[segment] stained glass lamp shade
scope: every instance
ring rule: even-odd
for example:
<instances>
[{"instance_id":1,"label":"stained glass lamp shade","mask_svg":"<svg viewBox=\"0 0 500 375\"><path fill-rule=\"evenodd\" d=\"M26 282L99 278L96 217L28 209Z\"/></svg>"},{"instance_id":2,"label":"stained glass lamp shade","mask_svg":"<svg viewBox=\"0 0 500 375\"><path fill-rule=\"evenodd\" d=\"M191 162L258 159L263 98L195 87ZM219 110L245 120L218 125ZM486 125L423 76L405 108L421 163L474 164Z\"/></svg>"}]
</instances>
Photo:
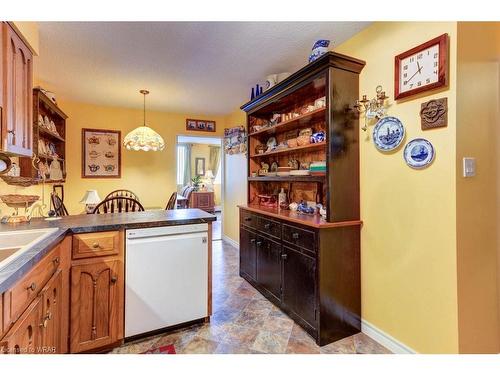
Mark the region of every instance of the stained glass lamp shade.
<instances>
[{"instance_id":1,"label":"stained glass lamp shade","mask_svg":"<svg viewBox=\"0 0 500 375\"><path fill-rule=\"evenodd\" d=\"M164 149L165 143L162 137L156 132L152 129L146 125L145 106L145 96L150 93L146 90L141 90L140 93L144 95L144 125L136 128L126 135L123 142L124 147L129 150L140 151L138 150L147 151L160 151Z\"/></svg>"}]
</instances>

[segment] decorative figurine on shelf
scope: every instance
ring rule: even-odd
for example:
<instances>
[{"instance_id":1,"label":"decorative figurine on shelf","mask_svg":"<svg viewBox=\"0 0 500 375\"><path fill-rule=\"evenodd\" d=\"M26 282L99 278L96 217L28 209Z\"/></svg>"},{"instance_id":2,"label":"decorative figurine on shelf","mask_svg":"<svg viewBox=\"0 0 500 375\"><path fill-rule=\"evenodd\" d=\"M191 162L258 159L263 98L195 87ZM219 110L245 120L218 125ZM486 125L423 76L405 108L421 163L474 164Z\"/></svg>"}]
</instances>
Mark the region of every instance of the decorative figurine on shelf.
<instances>
[{"instance_id":1,"label":"decorative figurine on shelf","mask_svg":"<svg viewBox=\"0 0 500 375\"><path fill-rule=\"evenodd\" d=\"M328 48L330 43L330 40L317 40L313 46L311 54L309 57L308 62L310 63L316 60L328 52Z\"/></svg>"},{"instance_id":2,"label":"decorative figurine on shelf","mask_svg":"<svg viewBox=\"0 0 500 375\"><path fill-rule=\"evenodd\" d=\"M326 138L325 136L325 132L324 131L320 131L312 134L310 139L311 143L319 143L324 142Z\"/></svg>"},{"instance_id":3,"label":"decorative figurine on shelf","mask_svg":"<svg viewBox=\"0 0 500 375\"><path fill-rule=\"evenodd\" d=\"M281 190L279 194L278 195L278 204L280 209L288 209L288 206L287 195L283 188L281 188Z\"/></svg>"},{"instance_id":4,"label":"decorative figurine on shelf","mask_svg":"<svg viewBox=\"0 0 500 375\"><path fill-rule=\"evenodd\" d=\"M306 202L302 200L298 206L297 209L297 211L305 214L314 214L315 212L315 208L311 206L308 206L307 202Z\"/></svg>"},{"instance_id":5,"label":"decorative figurine on shelf","mask_svg":"<svg viewBox=\"0 0 500 375\"><path fill-rule=\"evenodd\" d=\"M255 88L252 88L251 93L251 100L252 100L262 94L263 90L263 88L258 84L256 84Z\"/></svg>"},{"instance_id":6,"label":"decorative figurine on shelf","mask_svg":"<svg viewBox=\"0 0 500 375\"><path fill-rule=\"evenodd\" d=\"M261 168L258 172L259 175L262 176L266 175L269 171L269 164L265 163L266 162L261 162Z\"/></svg>"},{"instance_id":7,"label":"decorative figurine on shelf","mask_svg":"<svg viewBox=\"0 0 500 375\"><path fill-rule=\"evenodd\" d=\"M355 102L354 108L360 113L364 112L365 122L362 128L363 132L367 130L367 125L368 121L375 119L379 120L385 116L387 111L386 108L386 100L388 97L380 84L376 88L376 97L370 100L367 99L367 95L363 95L362 99Z\"/></svg>"}]
</instances>

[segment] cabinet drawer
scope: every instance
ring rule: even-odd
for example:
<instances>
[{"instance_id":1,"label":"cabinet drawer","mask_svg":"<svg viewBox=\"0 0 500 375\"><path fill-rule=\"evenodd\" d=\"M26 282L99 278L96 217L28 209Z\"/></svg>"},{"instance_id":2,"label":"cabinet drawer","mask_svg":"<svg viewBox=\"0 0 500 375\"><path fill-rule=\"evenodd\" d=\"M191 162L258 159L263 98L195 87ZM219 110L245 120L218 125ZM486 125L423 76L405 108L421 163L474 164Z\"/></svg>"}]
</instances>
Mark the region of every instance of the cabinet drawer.
<instances>
[{"instance_id":1,"label":"cabinet drawer","mask_svg":"<svg viewBox=\"0 0 500 375\"><path fill-rule=\"evenodd\" d=\"M118 231L112 231L108 232L102 232L79 234L73 236L73 241L72 258L75 259L89 258L113 255L118 255L120 247L119 240L120 239Z\"/></svg>"},{"instance_id":2,"label":"cabinet drawer","mask_svg":"<svg viewBox=\"0 0 500 375\"><path fill-rule=\"evenodd\" d=\"M7 331L11 323L16 321L30 303L40 292L47 282L59 267L61 259L61 250L59 244L51 251L26 275L11 289L4 294L4 331Z\"/></svg>"},{"instance_id":3,"label":"cabinet drawer","mask_svg":"<svg viewBox=\"0 0 500 375\"><path fill-rule=\"evenodd\" d=\"M258 217L258 228L260 231L279 239L281 239L281 223L276 221L267 219L263 217Z\"/></svg>"},{"instance_id":4,"label":"cabinet drawer","mask_svg":"<svg viewBox=\"0 0 500 375\"><path fill-rule=\"evenodd\" d=\"M241 225L244 225L253 228L257 229L258 221L258 217L248 211L240 210L240 221Z\"/></svg>"},{"instance_id":5,"label":"cabinet drawer","mask_svg":"<svg viewBox=\"0 0 500 375\"><path fill-rule=\"evenodd\" d=\"M310 251L315 252L315 232L289 225L285 224L283 226L283 241L297 246Z\"/></svg>"}]
</instances>

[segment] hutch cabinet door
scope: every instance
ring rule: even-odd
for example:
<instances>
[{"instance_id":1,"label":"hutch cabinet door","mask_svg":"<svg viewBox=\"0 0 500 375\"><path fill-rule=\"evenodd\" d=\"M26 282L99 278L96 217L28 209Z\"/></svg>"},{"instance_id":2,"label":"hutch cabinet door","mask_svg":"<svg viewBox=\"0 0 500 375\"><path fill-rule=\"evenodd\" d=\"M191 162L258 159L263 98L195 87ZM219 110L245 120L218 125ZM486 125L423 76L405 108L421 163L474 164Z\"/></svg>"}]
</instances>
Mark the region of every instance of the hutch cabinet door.
<instances>
[{"instance_id":1,"label":"hutch cabinet door","mask_svg":"<svg viewBox=\"0 0 500 375\"><path fill-rule=\"evenodd\" d=\"M255 281L257 277L256 273L257 261L257 235L254 233L243 228L240 228L240 274L243 273Z\"/></svg>"},{"instance_id":2,"label":"hutch cabinet door","mask_svg":"<svg viewBox=\"0 0 500 375\"><path fill-rule=\"evenodd\" d=\"M41 300L40 298L36 298L21 316L0 344L3 353L18 354L33 354L40 353L41 341L41 331L42 319Z\"/></svg>"},{"instance_id":3,"label":"hutch cabinet door","mask_svg":"<svg viewBox=\"0 0 500 375\"><path fill-rule=\"evenodd\" d=\"M316 260L311 257L285 246L283 248L283 302L289 310L293 311L297 315L314 328L317 326L315 317L316 299L315 286Z\"/></svg>"},{"instance_id":4,"label":"hutch cabinet door","mask_svg":"<svg viewBox=\"0 0 500 375\"><path fill-rule=\"evenodd\" d=\"M4 96L2 116L2 149L7 152L25 156L31 156L33 144L32 97L32 66L33 56L29 49L8 23L3 22L1 26L3 30L4 35L2 48L4 57L3 76L3 96Z\"/></svg>"},{"instance_id":5,"label":"hutch cabinet door","mask_svg":"<svg viewBox=\"0 0 500 375\"><path fill-rule=\"evenodd\" d=\"M116 259L110 260L97 260L73 266L71 270L71 312L70 329L71 333L70 346L71 353L86 351L112 344L123 338L124 313L124 292L123 261Z\"/></svg>"},{"instance_id":6,"label":"hutch cabinet door","mask_svg":"<svg viewBox=\"0 0 500 375\"><path fill-rule=\"evenodd\" d=\"M275 297L276 301L281 302L281 245L278 243L268 239L258 236L256 244L257 246L257 281L258 285L265 289Z\"/></svg>"},{"instance_id":7,"label":"hutch cabinet door","mask_svg":"<svg viewBox=\"0 0 500 375\"><path fill-rule=\"evenodd\" d=\"M62 289L62 285L63 275L61 270L58 270L53 276L44 288L41 295L42 311L42 321L41 325L42 339L42 343L41 352L49 354L61 353L61 338L62 320L68 317L63 317L62 308L63 307L62 298L63 294Z\"/></svg>"}]
</instances>

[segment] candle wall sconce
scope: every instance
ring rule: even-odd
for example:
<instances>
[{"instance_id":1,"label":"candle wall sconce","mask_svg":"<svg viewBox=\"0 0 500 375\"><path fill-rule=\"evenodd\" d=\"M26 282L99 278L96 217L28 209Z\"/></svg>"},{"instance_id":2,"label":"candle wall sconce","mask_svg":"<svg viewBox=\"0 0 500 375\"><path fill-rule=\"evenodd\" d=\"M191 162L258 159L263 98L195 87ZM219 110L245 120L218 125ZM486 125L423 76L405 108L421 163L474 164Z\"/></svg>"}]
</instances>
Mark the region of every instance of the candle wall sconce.
<instances>
[{"instance_id":1,"label":"candle wall sconce","mask_svg":"<svg viewBox=\"0 0 500 375\"><path fill-rule=\"evenodd\" d=\"M364 125L361 129L365 132L367 129L368 121L375 119L379 120L385 116L387 111L386 108L386 100L388 97L380 84L376 88L376 97L370 100L367 99L367 95L363 95L362 99L356 101L354 107L360 114L364 112Z\"/></svg>"}]
</instances>

